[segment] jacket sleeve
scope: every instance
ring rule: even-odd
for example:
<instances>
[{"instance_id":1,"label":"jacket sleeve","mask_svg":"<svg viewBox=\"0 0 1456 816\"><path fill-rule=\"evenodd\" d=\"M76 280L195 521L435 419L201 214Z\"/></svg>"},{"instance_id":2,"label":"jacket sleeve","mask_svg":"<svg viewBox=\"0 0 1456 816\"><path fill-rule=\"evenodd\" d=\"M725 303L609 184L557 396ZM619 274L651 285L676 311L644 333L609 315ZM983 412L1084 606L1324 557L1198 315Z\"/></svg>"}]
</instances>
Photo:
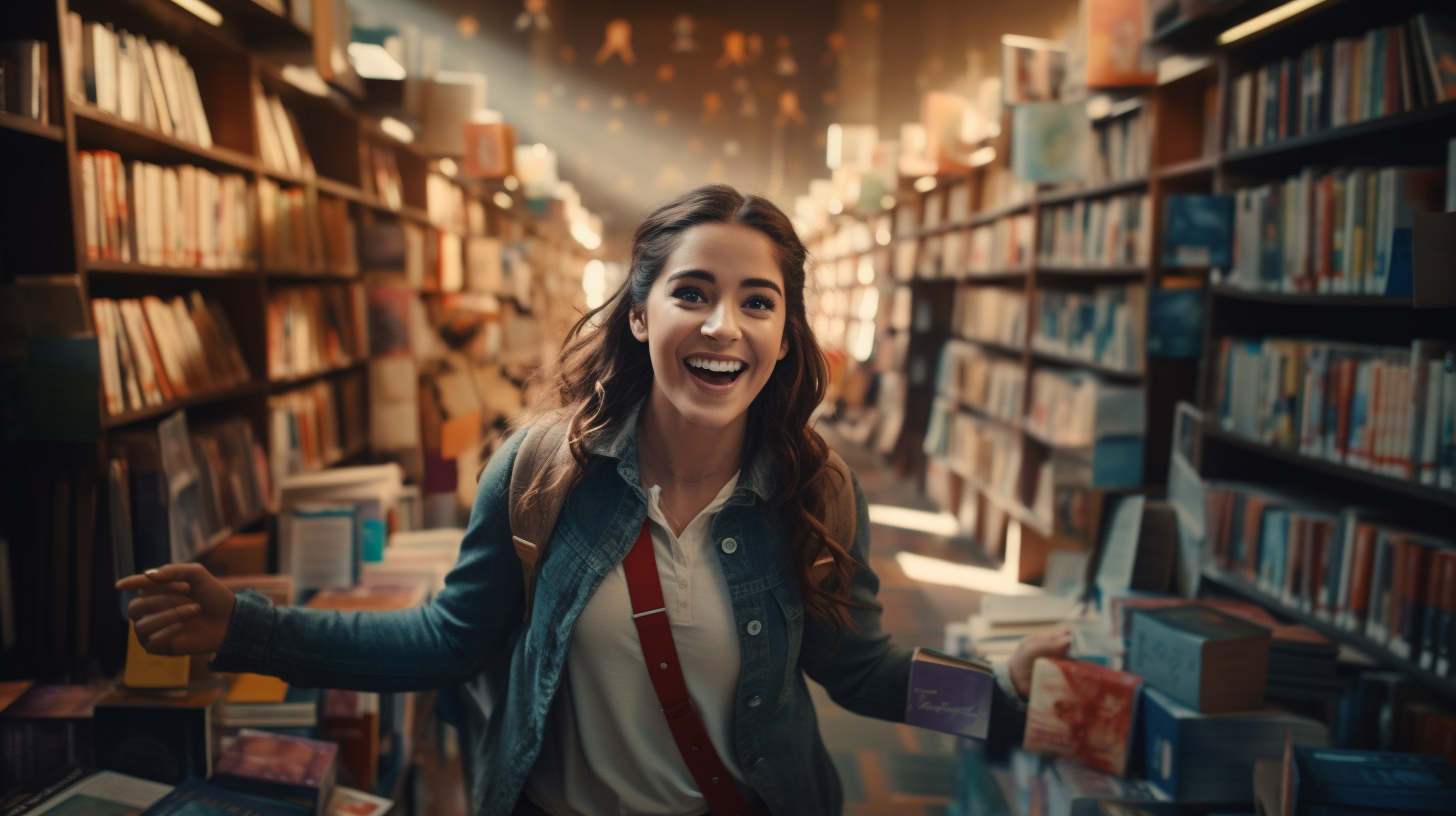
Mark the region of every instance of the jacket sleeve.
<instances>
[{"instance_id":1,"label":"jacket sleeve","mask_svg":"<svg viewBox=\"0 0 1456 816\"><path fill-rule=\"evenodd\" d=\"M523 616L523 574L511 540L507 502L511 470L524 433L518 432L493 456L481 476L459 560L446 579L446 587L424 606L389 612L338 612L295 607L274 607L255 592L240 593L222 646L210 665L216 671L244 671L277 676L293 685L384 692L435 689L457 684L477 673Z\"/></svg>"},{"instance_id":2,"label":"jacket sleeve","mask_svg":"<svg viewBox=\"0 0 1456 816\"><path fill-rule=\"evenodd\" d=\"M857 518L855 538L850 553L859 565L852 582L851 598L867 608L849 608L854 628L845 628L835 648L836 630L832 624L807 619L802 664L807 675L825 688L836 703L857 714L903 723L909 690L909 672L913 651L896 645L881 628L881 607L877 599L879 579L869 564L870 527L867 502L855 476L853 482ZM1007 694L1000 682L993 685L989 749L1003 756L1010 745L1019 742L1025 704Z\"/></svg>"}]
</instances>

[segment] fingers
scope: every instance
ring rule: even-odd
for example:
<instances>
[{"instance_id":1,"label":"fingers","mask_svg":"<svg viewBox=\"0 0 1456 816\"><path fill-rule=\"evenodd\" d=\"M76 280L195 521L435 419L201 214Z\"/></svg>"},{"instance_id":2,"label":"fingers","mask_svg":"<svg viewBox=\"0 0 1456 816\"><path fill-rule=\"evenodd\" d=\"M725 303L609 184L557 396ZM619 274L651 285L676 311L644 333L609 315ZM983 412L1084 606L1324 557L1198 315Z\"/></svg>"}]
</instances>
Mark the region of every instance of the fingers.
<instances>
[{"instance_id":1,"label":"fingers","mask_svg":"<svg viewBox=\"0 0 1456 816\"><path fill-rule=\"evenodd\" d=\"M196 617L201 608L195 604L185 604L183 605L149 614L135 620L135 627L138 640L151 649L150 643L155 640L162 642L188 621Z\"/></svg>"},{"instance_id":2,"label":"fingers","mask_svg":"<svg viewBox=\"0 0 1456 816\"><path fill-rule=\"evenodd\" d=\"M182 631L182 623L177 623L166 627L154 633L150 637L143 639L139 634L139 639L146 650L151 654L166 655L173 655L178 653L174 650L173 638Z\"/></svg>"},{"instance_id":3,"label":"fingers","mask_svg":"<svg viewBox=\"0 0 1456 816\"><path fill-rule=\"evenodd\" d=\"M188 605L195 605L193 601L184 595L170 594L149 594L134 599L127 605L127 616L135 621L150 615Z\"/></svg>"},{"instance_id":4,"label":"fingers","mask_svg":"<svg viewBox=\"0 0 1456 816\"><path fill-rule=\"evenodd\" d=\"M121 591L164 592L187 593L197 581L199 570L203 570L200 564L188 563L186 564L169 564L135 575L128 576L116 582L116 588Z\"/></svg>"}]
</instances>

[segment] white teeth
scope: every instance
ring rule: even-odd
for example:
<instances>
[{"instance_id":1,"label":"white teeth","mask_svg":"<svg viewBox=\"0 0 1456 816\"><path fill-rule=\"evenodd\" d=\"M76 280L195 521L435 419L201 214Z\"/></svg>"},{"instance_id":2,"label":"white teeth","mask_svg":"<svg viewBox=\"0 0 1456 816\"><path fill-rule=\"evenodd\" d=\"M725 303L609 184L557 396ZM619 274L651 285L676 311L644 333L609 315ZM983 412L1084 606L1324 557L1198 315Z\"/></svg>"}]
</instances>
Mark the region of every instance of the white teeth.
<instances>
[{"instance_id":1,"label":"white teeth","mask_svg":"<svg viewBox=\"0 0 1456 816\"><path fill-rule=\"evenodd\" d=\"M745 365L740 361L714 361L697 358L689 358L686 362L691 366L713 372L726 373L736 372L742 369Z\"/></svg>"}]
</instances>

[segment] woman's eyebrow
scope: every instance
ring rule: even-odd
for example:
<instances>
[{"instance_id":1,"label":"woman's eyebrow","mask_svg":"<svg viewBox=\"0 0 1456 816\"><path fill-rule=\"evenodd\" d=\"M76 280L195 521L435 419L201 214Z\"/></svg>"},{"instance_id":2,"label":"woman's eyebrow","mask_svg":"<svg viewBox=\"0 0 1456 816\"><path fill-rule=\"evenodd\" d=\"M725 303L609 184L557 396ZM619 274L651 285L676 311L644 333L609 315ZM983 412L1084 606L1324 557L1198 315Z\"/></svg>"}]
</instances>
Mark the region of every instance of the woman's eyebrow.
<instances>
[{"instance_id":1,"label":"woman's eyebrow","mask_svg":"<svg viewBox=\"0 0 1456 816\"><path fill-rule=\"evenodd\" d=\"M666 282L670 284L680 279L689 278L702 280L708 283L716 285L717 281L714 274L705 270L697 269L690 269L671 273ZM781 297L783 296L781 287L772 280L761 278L749 278L740 282L739 288L767 288L772 290Z\"/></svg>"}]
</instances>

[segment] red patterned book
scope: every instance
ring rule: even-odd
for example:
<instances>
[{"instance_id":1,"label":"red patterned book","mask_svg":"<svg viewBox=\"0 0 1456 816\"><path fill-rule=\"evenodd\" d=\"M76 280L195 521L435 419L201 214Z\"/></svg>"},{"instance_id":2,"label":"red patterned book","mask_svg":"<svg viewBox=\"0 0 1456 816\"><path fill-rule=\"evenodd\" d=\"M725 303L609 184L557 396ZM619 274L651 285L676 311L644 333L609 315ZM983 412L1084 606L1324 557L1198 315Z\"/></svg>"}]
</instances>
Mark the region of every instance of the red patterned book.
<instances>
[{"instance_id":1,"label":"red patterned book","mask_svg":"<svg viewBox=\"0 0 1456 816\"><path fill-rule=\"evenodd\" d=\"M1117 775L1125 774L1141 677L1083 661L1040 658L1034 664L1023 747L1032 752L1071 759L1091 768Z\"/></svg>"}]
</instances>

